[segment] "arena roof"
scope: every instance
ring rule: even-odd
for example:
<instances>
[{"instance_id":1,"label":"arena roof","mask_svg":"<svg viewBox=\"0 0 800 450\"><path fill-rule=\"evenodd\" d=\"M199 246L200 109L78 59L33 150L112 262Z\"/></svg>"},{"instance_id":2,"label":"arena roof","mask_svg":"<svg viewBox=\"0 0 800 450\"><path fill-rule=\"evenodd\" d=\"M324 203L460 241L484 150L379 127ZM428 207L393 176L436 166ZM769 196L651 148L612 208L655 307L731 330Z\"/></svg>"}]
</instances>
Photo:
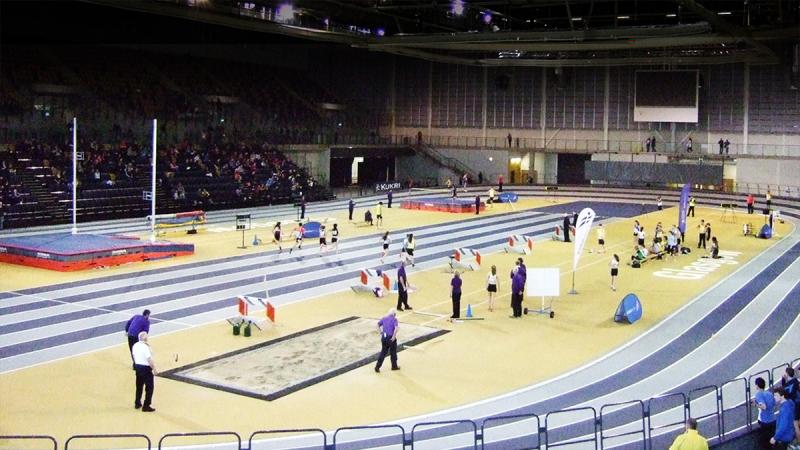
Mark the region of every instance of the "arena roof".
<instances>
[{"instance_id":1,"label":"arena roof","mask_svg":"<svg viewBox=\"0 0 800 450\"><path fill-rule=\"evenodd\" d=\"M152 15L164 16L236 29L313 41L345 44L353 47L440 62L489 66L672 65L738 63L768 64L790 59L800 40L800 0L401 0L83 0L83 4L94 4Z\"/></svg>"}]
</instances>

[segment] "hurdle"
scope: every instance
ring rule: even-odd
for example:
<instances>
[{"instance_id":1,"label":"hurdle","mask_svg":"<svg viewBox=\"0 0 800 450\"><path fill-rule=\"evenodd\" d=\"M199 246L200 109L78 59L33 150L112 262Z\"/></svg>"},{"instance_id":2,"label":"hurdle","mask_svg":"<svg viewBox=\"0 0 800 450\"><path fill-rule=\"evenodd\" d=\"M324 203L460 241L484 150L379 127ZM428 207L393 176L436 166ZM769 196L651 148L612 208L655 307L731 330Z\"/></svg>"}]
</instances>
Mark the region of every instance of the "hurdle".
<instances>
[{"instance_id":1,"label":"hurdle","mask_svg":"<svg viewBox=\"0 0 800 450\"><path fill-rule=\"evenodd\" d=\"M480 269L481 261L481 256L479 251L473 249L463 248L455 249L454 254L449 257L449 266L452 272L459 269L475 271Z\"/></svg>"},{"instance_id":2,"label":"hurdle","mask_svg":"<svg viewBox=\"0 0 800 450\"><path fill-rule=\"evenodd\" d=\"M551 236L553 241L559 241L563 242L564 241L564 237L561 225L556 225L556 226L552 235ZM570 232L573 239L574 239L575 233L575 228L572 226L570 226Z\"/></svg>"},{"instance_id":3,"label":"hurdle","mask_svg":"<svg viewBox=\"0 0 800 450\"><path fill-rule=\"evenodd\" d=\"M507 243L504 248L506 253L515 253L527 255L531 253L533 249L534 240L530 237L521 235L513 235L508 238Z\"/></svg>"},{"instance_id":4,"label":"hurdle","mask_svg":"<svg viewBox=\"0 0 800 450\"><path fill-rule=\"evenodd\" d=\"M190 227L185 234L196 234L198 230L197 226L206 224L206 219L205 212L201 210L196 210L187 212L170 214L148 215L146 219L149 222L155 221L154 227L157 231L157 235L164 235L170 228Z\"/></svg>"},{"instance_id":5,"label":"hurdle","mask_svg":"<svg viewBox=\"0 0 800 450\"><path fill-rule=\"evenodd\" d=\"M241 326L245 324L244 337L250 336L250 326L254 326L260 330L263 330L262 325L269 323L275 324L276 318L276 311L274 306L268 299L269 295L267 285L267 278L264 274L265 298L243 295L237 296L236 300L237 304L238 316L226 319L229 324L233 326L234 334L236 336ZM265 319L260 321L256 321L249 318L252 309L259 310L264 307Z\"/></svg>"},{"instance_id":6,"label":"hurdle","mask_svg":"<svg viewBox=\"0 0 800 450\"><path fill-rule=\"evenodd\" d=\"M384 296L386 292L391 290L392 284L388 274L378 269L362 269L360 272L359 283L351 286L352 290L357 293L370 293L379 298Z\"/></svg>"}]
</instances>

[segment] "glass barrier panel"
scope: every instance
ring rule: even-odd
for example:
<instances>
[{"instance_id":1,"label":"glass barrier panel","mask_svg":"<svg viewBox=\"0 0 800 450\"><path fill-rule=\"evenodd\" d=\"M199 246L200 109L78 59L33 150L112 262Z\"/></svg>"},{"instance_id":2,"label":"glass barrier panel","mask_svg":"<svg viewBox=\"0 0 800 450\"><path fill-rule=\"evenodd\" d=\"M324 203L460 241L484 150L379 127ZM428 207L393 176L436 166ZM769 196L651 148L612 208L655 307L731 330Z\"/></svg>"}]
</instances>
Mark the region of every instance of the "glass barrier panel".
<instances>
[{"instance_id":1,"label":"glass barrier panel","mask_svg":"<svg viewBox=\"0 0 800 450\"><path fill-rule=\"evenodd\" d=\"M377 426L345 427L337 429L333 437L334 448L337 450L358 450L375 448L379 448L389 450L404 450L405 431L400 425L387 425L385 426Z\"/></svg>"},{"instance_id":2,"label":"glass barrier panel","mask_svg":"<svg viewBox=\"0 0 800 450\"><path fill-rule=\"evenodd\" d=\"M219 432L172 433L166 434L158 441L158 450L169 449L179 450L188 446L195 446L202 445L205 450L241 450L241 438L236 432L226 432L223 431Z\"/></svg>"},{"instance_id":3,"label":"glass barrier panel","mask_svg":"<svg viewBox=\"0 0 800 450\"><path fill-rule=\"evenodd\" d=\"M550 412L545 417L545 442L548 449L555 448L577 449L598 448L597 415L596 409L589 407L584 407ZM592 443L588 448L586 443Z\"/></svg>"},{"instance_id":4,"label":"glass barrier panel","mask_svg":"<svg viewBox=\"0 0 800 450\"><path fill-rule=\"evenodd\" d=\"M538 416L533 414L529 415L518 415L488 418L484 421L482 427L482 449L489 450L496 450L537 449L541 448L542 442L540 431L540 420Z\"/></svg>"},{"instance_id":5,"label":"glass barrier panel","mask_svg":"<svg viewBox=\"0 0 800 450\"><path fill-rule=\"evenodd\" d=\"M718 399L719 393L719 387L711 385L691 390L688 396L688 412L690 417L698 420L698 431L704 436L708 438L715 436L721 436L722 430L720 408Z\"/></svg>"},{"instance_id":6,"label":"glass barrier panel","mask_svg":"<svg viewBox=\"0 0 800 450\"><path fill-rule=\"evenodd\" d=\"M420 450L461 449L477 449L476 437L477 431L477 427L474 422L467 420L453 421L420 423L414 426L412 430L412 450Z\"/></svg>"},{"instance_id":7,"label":"glass barrier panel","mask_svg":"<svg viewBox=\"0 0 800 450\"><path fill-rule=\"evenodd\" d=\"M4 436L0 436L0 450L57 450L57 442L53 437L44 435L6 435Z\"/></svg>"},{"instance_id":8,"label":"glass barrier panel","mask_svg":"<svg viewBox=\"0 0 800 450\"><path fill-rule=\"evenodd\" d=\"M93 450L98 449L107 450L116 449L151 449L151 441L146 435L140 434L108 434L106 435L79 435L73 436L67 439L64 444L64 450Z\"/></svg>"},{"instance_id":9,"label":"glass barrier panel","mask_svg":"<svg viewBox=\"0 0 800 450\"><path fill-rule=\"evenodd\" d=\"M725 383L720 387L722 423L722 434L724 438L728 433L745 428L749 430L750 426L752 413L757 411L751 403L749 387L745 378L738 378Z\"/></svg>"},{"instance_id":10,"label":"glass barrier panel","mask_svg":"<svg viewBox=\"0 0 800 450\"><path fill-rule=\"evenodd\" d=\"M326 435L321 429L297 429L295 430L263 430L252 433L249 439L249 450L325 450L326 446Z\"/></svg>"}]
</instances>

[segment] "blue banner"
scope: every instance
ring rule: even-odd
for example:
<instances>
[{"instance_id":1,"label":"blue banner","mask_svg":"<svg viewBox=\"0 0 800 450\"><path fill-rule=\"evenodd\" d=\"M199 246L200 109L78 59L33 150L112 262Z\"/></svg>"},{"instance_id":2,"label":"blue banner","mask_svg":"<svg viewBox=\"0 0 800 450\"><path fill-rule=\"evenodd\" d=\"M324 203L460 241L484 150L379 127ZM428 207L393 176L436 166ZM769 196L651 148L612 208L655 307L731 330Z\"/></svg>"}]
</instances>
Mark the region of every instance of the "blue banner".
<instances>
[{"instance_id":1,"label":"blue banner","mask_svg":"<svg viewBox=\"0 0 800 450\"><path fill-rule=\"evenodd\" d=\"M681 232L684 233L686 232L686 222L688 210L688 206L690 193L690 183L685 183L682 190L680 199L679 208L679 214L678 227Z\"/></svg>"}]
</instances>

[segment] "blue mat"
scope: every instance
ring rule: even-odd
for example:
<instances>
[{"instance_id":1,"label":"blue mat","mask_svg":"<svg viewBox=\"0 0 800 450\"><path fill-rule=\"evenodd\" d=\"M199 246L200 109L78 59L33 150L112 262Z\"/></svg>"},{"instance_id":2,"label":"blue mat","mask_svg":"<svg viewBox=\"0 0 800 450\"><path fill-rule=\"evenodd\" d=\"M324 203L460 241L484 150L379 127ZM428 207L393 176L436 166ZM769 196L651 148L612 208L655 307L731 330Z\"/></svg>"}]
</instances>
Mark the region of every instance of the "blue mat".
<instances>
[{"instance_id":1,"label":"blue mat","mask_svg":"<svg viewBox=\"0 0 800 450\"><path fill-rule=\"evenodd\" d=\"M124 238L100 235L61 233L63 234L56 234L4 238L0 238L0 247L11 247L34 251L61 254L77 254L108 250L116 250L142 246L142 242L136 238Z\"/></svg>"},{"instance_id":2,"label":"blue mat","mask_svg":"<svg viewBox=\"0 0 800 450\"><path fill-rule=\"evenodd\" d=\"M655 205L643 204L636 204L582 201L577 201L568 203L542 207L534 209L538 212L571 214L575 212L579 212L584 208L589 208L593 209L598 217L621 217L626 218L633 217L658 210ZM677 211L674 218L677 222Z\"/></svg>"}]
</instances>

